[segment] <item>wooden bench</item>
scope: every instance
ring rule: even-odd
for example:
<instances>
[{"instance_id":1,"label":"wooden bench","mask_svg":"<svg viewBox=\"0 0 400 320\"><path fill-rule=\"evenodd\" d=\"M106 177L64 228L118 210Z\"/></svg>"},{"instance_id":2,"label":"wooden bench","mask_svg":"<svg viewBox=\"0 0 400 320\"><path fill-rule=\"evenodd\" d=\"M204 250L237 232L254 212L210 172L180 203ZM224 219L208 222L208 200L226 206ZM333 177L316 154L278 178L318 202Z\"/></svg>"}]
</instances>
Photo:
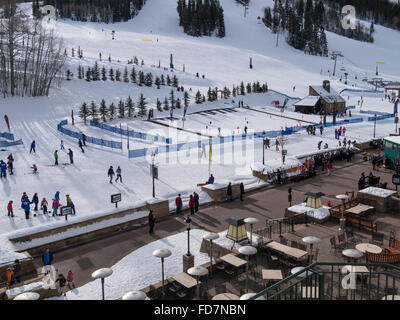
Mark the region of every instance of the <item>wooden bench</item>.
<instances>
[{"instance_id":1,"label":"wooden bench","mask_svg":"<svg viewBox=\"0 0 400 320\"><path fill-rule=\"evenodd\" d=\"M346 224L350 223L351 224L358 225L359 229L361 229L361 227L364 227L376 232L377 232L377 223L372 220L370 220L360 217L354 216L352 215L348 214L344 217L346 218Z\"/></svg>"},{"instance_id":2,"label":"wooden bench","mask_svg":"<svg viewBox=\"0 0 400 320\"><path fill-rule=\"evenodd\" d=\"M367 251L366 253L365 251L366 258L366 262L369 263L377 263L396 264L400 264L400 254L378 254L372 253Z\"/></svg>"}]
</instances>

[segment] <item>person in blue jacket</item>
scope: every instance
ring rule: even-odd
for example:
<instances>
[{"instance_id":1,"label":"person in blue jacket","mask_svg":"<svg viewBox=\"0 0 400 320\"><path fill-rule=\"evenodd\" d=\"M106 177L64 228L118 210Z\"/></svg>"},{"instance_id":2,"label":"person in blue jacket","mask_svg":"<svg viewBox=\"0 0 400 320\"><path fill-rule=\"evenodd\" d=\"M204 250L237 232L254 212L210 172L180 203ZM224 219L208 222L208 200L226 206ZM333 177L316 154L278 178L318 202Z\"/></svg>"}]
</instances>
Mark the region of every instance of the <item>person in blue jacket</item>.
<instances>
[{"instance_id":1,"label":"person in blue jacket","mask_svg":"<svg viewBox=\"0 0 400 320\"><path fill-rule=\"evenodd\" d=\"M31 144L30 153L32 152L32 149L34 153L36 153L35 150L35 140L33 140Z\"/></svg>"},{"instance_id":2,"label":"person in blue jacket","mask_svg":"<svg viewBox=\"0 0 400 320\"><path fill-rule=\"evenodd\" d=\"M27 198L26 196L22 202L21 206L24 211L25 211L25 215L26 219L29 219L30 210L30 206L33 202L29 200L29 199L28 195Z\"/></svg>"},{"instance_id":3,"label":"person in blue jacket","mask_svg":"<svg viewBox=\"0 0 400 320\"><path fill-rule=\"evenodd\" d=\"M0 160L0 177L3 178L3 177L6 178L6 171L7 167L6 163L2 160Z\"/></svg>"},{"instance_id":4,"label":"person in blue jacket","mask_svg":"<svg viewBox=\"0 0 400 320\"><path fill-rule=\"evenodd\" d=\"M51 265L53 260L53 254L50 250L49 248L46 248L43 254L42 253L42 258L43 264L44 266L49 265Z\"/></svg>"},{"instance_id":5,"label":"person in blue jacket","mask_svg":"<svg viewBox=\"0 0 400 320\"><path fill-rule=\"evenodd\" d=\"M59 196L60 192L58 190L55 194L54 198L59 201L60 199L60 194Z\"/></svg>"}]
</instances>

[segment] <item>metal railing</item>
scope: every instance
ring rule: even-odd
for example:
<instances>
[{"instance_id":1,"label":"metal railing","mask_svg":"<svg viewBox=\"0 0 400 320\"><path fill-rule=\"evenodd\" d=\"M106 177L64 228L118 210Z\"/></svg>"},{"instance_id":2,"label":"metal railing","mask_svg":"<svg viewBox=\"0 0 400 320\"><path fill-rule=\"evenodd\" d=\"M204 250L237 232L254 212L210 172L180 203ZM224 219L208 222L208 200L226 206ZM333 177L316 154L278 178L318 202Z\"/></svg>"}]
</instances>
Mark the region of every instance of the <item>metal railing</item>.
<instances>
[{"instance_id":1,"label":"metal railing","mask_svg":"<svg viewBox=\"0 0 400 320\"><path fill-rule=\"evenodd\" d=\"M254 233L262 237L266 238L271 239L273 234L279 234L280 236L285 233L294 232L294 225L295 223L294 218L281 218L279 219L274 219L266 220L266 227L254 231Z\"/></svg>"},{"instance_id":2,"label":"metal railing","mask_svg":"<svg viewBox=\"0 0 400 320\"><path fill-rule=\"evenodd\" d=\"M394 265L386 264L364 263L341 263L317 262L308 266L296 273L257 293L251 300L256 299L261 296L269 300L307 300L311 299L318 300L394 300L399 291L400 285L400 268Z\"/></svg>"}]
</instances>

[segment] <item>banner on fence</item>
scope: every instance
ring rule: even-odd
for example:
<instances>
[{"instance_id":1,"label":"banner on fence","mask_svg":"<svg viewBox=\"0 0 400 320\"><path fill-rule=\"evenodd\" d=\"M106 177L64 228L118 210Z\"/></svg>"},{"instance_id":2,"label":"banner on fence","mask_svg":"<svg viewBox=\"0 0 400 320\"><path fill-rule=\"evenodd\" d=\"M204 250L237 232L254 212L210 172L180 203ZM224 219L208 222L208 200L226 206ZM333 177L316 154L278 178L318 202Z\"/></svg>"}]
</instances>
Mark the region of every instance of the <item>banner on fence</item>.
<instances>
[{"instance_id":1,"label":"banner on fence","mask_svg":"<svg viewBox=\"0 0 400 320\"><path fill-rule=\"evenodd\" d=\"M14 135L10 133L6 132L2 133L0 133L0 137L3 138L10 140L14 140Z\"/></svg>"},{"instance_id":2,"label":"banner on fence","mask_svg":"<svg viewBox=\"0 0 400 320\"><path fill-rule=\"evenodd\" d=\"M8 142L10 141L0 141L0 147L8 147L18 145L22 145L23 143L21 138L20 140L14 141Z\"/></svg>"}]
</instances>

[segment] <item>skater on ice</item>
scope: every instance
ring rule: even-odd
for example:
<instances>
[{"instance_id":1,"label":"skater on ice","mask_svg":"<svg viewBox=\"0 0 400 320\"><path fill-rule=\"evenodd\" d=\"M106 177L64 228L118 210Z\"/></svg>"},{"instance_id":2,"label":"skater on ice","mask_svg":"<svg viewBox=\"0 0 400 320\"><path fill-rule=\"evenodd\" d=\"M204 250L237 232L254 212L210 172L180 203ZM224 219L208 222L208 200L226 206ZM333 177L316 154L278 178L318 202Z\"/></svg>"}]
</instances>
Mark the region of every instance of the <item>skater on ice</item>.
<instances>
[{"instance_id":1,"label":"skater on ice","mask_svg":"<svg viewBox=\"0 0 400 320\"><path fill-rule=\"evenodd\" d=\"M115 174L114 170L112 166L110 166L110 168L108 170L108 176L110 177L110 181L108 182L112 183L113 177Z\"/></svg>"}]
</instances>

